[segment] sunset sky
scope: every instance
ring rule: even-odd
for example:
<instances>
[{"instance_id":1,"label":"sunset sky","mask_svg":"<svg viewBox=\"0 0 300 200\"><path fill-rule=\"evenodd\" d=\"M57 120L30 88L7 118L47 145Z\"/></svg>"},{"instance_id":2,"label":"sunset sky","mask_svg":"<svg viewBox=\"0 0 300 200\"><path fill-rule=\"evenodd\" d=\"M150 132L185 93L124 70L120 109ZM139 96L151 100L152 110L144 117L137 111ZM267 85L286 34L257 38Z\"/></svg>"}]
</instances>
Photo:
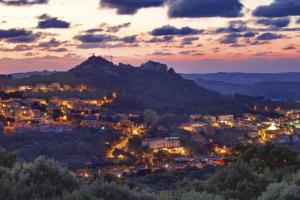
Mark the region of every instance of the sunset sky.
<instances>
[{"instance_id":1,"label":"sunset sky","mask_svg":"<svg viewBox=\"0 0 300 200\"><path fill-rule=\"evenodd\" d=\"M113 56L113 62L117 63L121 62L138 65L150 59L168 64L175 68L177 72L192 73L225 72L267 72L272 73L279 72L300 71L300 0L138 0L0 0L0 73L7 73L39 70L67 70L94 54L107 57Z\"/></svg>"}]
</instances>

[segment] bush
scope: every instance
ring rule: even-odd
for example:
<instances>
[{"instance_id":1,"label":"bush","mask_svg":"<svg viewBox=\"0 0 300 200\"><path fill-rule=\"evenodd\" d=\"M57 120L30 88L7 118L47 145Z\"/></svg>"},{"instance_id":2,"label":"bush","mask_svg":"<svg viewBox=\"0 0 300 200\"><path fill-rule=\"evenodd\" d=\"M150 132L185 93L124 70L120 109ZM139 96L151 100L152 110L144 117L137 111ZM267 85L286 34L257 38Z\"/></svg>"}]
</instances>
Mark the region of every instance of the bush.
<instances>
[{"instance_id":1,"label":"bush","mask_svg":"<svg viewBox=\"0 0 300 200\"><path fill-rule=\"evenodd\" d=\"M64 200L69 200L73 199L78 200L92 200L96 199L111 200L153 200L157 199L155 195L148 193L145 191L130 190L127 186L118 184L113 182L108 182L101 178L97 178L91 185L84 187L79 191L76 191L72 193L65 196Z\"/></svg>"},{"instance_id":2,"label":"bush","mask_svg":"<svg viewBox=\"0 0 300 200\"><path fill-rule=\"evenodd\" d=\"M38 158L32 163L28 164L24 164L20 163L15 165L5 177L6 184L10 185L9 186L9 196L5 199L20 199L24 200L41 199L45 200L50 199L61 196L65 192L71 192L79 187L79 181L75 177L70 174L68 170L63 168L56 162L51 160L47 160L43 158Z\"/></svg>"},{"instance_id":3,"label":"bush","mask_svg":"<svg viewBox=\"0 0 300 200\"><path fill-rule=\"evenodd\" d=\"M218 195L211 194L204 192L200 193L192 191L192 192L185 193L182 195L181 200L224 200L224 198Z\"/></svg>"},{"instance_id":4,"label":"bush","mask_svg":"<svg viewBox=\"0 0 300 200\"><path fill-rule=\"evenodd\" d=\"M204 186L205 190L211 193L215 194L219 194L223 196L227 199L230 198L242 200L249 200L257 198L266 188L269 182L265 177L256 174L249 168L243 164L235 164L230 166L229 166L222 170L218 172L211 178L206 182Z\"/></svg>"},{"instance_id":5,"label":"bush","mask_svg":"<svg viewBox=\"0 0 300 200\"><path fill-rule=\"evenodd\" d=\"M299 200L300 198L300 187L295 185L290 185L286 183L275 183L270 185L269 185L267 189L262 195L259 199L260 200L278 200L276 199L283 200Z\"/></svg>"},{"instance_id":6,"label":"bush","mask_svg":"<svg viewBox=\"0 0 300 200\"><path fill-rule=\"evenodd\" d=\"M16 163L17 159L17 155L14 153L10 153L5 150L0 148L0 167L12 168L15 163Z\"/></svg>"}]
</instances>

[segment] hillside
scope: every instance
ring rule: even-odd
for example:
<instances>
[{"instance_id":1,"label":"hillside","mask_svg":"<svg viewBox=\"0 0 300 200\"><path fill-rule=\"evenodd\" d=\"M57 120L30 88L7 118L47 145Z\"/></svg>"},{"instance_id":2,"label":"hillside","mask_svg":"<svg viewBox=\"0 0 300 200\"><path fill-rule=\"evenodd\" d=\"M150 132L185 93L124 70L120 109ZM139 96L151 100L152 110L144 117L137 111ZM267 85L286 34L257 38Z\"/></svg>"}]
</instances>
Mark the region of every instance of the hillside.
<instances>
[{"instance_id":1,"label":"hillside","mask_svg":"<svg viewBox=\"0 0 300 200\"><path fill-rule=\"evenodd\" d=\"M216 74L209 74L181 75L189 80L193 80L200 86L210 90L219 92L226 95L231 95L237 93L245 95L254 96L263 96L267 98L282 100L300 100L300 74L298 73L267 74L254 74L232 73L220 73Z\"/></svg>"},{"instance_id":2,"label":"hillside","mask_svg":"<svg viewBox=\"0 0 300 200\"><path fill-rule=\"evenodd\" d=\"M294 72L286 73L269 74L263 73L229 73L219 72L221 73L207 74L182 74L183 77L190 80L199 80L197 79L212 81L216 81L230 83L234 84L251 85L261 82L271 82L275 81L284 82L299 82L300 78L300 73L292 73Z\"/></svg>"},{"instance_id":3,"label":"hillside","mask_svg":"<svg viewBox=\"0 0 300 200\"><path fill-rule=\"evenodd\" d=\"M13 78L16 79L20 79L29 77L34 76L48 76L57 72L53 71L50 71L44 70L46 71L40 71L42 72L37 71L22 73L16 73L12 74Z\"/></svg>"},{"instance_id":4,"label":"hillside","mask_svg":"<svg viewBox=\"0 0 300 200\"><path fill-rule=\"evenodd\" d=\"M141 111L147 109L152 109L161 112L190 113L219 113L240 112L247 108L235 101L233 97L220 95L219 93L213 92L198 86L192 81L186 80L179 75L175 73L173 69L169 69L166 65L150 61L138 68L129 65L121 64L117 66L110 62L100 57L94 56L68 72L80 82L88 84L89 86L97 88L97 92L106 92L117 91L119 94L119 98L112 106L117 109L137 110Z\"/></svg>"},{"instance_id":5,"label":"hillside","mask_svg":"<svg viewBox=\"0 0 300 200\"><path fill-rule=\"evenodd\" d=\"M249 109L255 104L266 104L259 98L252 98L240 96L222 95L218 92L210 91L215 90L219 91L217 88L209 87L215 85L210 83L201 87L191 80L187 80L166 65L154 61L150 61L138 67L125 64L116 65L108 61L101 57L92 56L82 63L67 72L60 72L48 75L40 76L36 75L24 78L14 79L10 76L3 76L0 80L2 86L36 85L42 83L47 85L57 82L66 85L75 86L79 84L85 84L91 89L82 93L67 91L61 91L45 93L39 93L29 94L35 97L48 97L59 96L65 98L98 98L107 95L111 95L113 91L118 93L118 98L110 107L116 111L131 112L142 112L147 109L151 109L161 113L167 113L190 114L194 113L213 114L229 113L236 114L240 114L244 112L249 112ZM228 85L238 88L237 84L233 84L229 83ZM235 92L229 91L225 94L234 94ZM273 102L267 102L269 105ZM203 89L207 87L210 89Z\"/></svg>"}]
</instances>

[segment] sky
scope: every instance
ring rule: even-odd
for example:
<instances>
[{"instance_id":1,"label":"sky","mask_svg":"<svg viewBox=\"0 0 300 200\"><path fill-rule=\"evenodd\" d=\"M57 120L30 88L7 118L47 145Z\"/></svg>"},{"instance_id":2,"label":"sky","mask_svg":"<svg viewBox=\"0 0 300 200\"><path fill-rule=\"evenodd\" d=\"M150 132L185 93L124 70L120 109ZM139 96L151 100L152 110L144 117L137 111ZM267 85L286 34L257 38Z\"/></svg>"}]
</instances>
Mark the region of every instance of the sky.
<instances>
[{"instance_id":1,"label":"sky","mask_svg":"<svg viewBox=\"0 0 300 200\"><path fill-rule=\"evenodd\" d=\"M116 63L129 63L137 66L149 60L165 63L174 68L177 72L186 73L237 72L259 72L266 73L289 72L300 72L300 0L294 0L135 0L0 0L0 73L4 74L9 73L48 70L64 71L72 68L92 55L102 56Z\"/></svg>"}]
</instances>

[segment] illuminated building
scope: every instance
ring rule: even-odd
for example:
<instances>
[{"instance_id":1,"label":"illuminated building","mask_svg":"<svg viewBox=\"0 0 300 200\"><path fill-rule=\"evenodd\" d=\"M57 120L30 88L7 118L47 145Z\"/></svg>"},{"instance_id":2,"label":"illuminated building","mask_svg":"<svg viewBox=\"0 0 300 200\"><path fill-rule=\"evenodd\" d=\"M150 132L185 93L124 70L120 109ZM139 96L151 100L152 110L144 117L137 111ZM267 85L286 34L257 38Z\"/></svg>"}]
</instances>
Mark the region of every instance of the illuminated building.
<instances>
[{"instance_id":1,"label":"illuminated building","mask_svg":"<svg viewBox=\"0 0 300 200\"><path fill-rule=\"evenodd\" d=\"M202 131L206 132L206 128L211 127L209 124L200 122L189 122L191 123L186 123L179 126L179 128L192 133L196 133L200 131Z\"/></svg>"},{"instance_id":2,"label":"illuminated building","mask_svg":"<svg viewBox=\"0 0 300 200\"><path fill-rule=\"evenodd\" d=\"M230 122L234 121L234 116L232 115L222 115L218 116L218 121L222 122L226 122L226 121Z\"/></svg>"},{"instance_id":3,"label":"illuminated building","mask_svg":"<svg viewBox=\"0 0 300 200\"><path fill-rule=\"evenodd\" d=\"M216 123L217 121L217 117L216 116L206 115L202 117L204 118L203 119L208 122L211 123Z\"/></svg>"},{"instance_id":4,"label":"illuminated building","mask_svg":"<svg viewBox=\"0 0 300 200\"><path fill-rule=\"evenodd\" d=\"M175 137L171 137L167 138L160 138L146 139L142 142L143 146L147 146L152 149L157 149L172 148L176 148L181 146L181 144L179 138Z\"/></svg>"}]
</instances>

